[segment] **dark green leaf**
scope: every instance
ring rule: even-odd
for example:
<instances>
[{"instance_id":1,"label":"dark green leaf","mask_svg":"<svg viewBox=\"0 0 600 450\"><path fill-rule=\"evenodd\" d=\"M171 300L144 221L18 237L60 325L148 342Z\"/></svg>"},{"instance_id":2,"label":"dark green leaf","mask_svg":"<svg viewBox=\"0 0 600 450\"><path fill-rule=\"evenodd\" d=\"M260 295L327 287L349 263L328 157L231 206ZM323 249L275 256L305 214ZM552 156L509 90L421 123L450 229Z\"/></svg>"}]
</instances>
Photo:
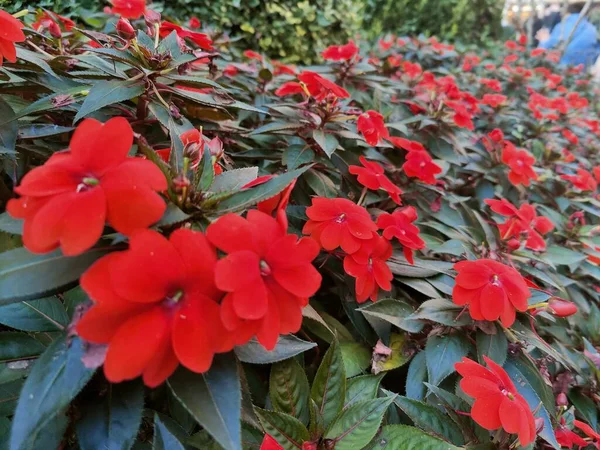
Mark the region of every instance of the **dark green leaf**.
<instances>
[{"instance_id":1,"label":"dark green leaf","mask_svg":"<svg viewBox=\"0 0 600 450\"><path fill-rule=\"evenodd\" d=\"M589 424L594 430L598 430L598 411L594 401L579 390L575 389L571 389L568 394L568 397L575 407L577 414L584 418L585 422Z\"/></svg>"},{"instance_id":2,"label":"dark green leaf","mask_svg":"<svg viewBox=\"0 0 600 450\"><path fill-rule=\"evenodd\" d=\"M366 400L371 400L376 398L380 383L384 375L364 375L356 377L347 380L346 392L346 396L344 405L344 409L358 402Z\"/></svg>"},{"instance_id":3,"label":"dark green leaf","mask_svg":"<svg viewBox=\"0 0 600 450\"><path fill-rule=\"evenodd\" d=\"M15 219L10 216L7 212L3 212L5 213L0 214L0 231L2 231L10 234L19 235L23 235L23 225L24 221L19 219Z\"/></svg>"},{"instance_id":4,"label":"dark green leaf","mask_svg":"<svg viewBox=\"0 0 600 450\"><path fill-rule=\"evenodd\" d=\"M406 396L411 399L418 400L424 400L426 391L424 383L427 381L427 372L426 355L424 351L421 351L414 356L409 366L406 382Z\"/></svg>"},{"instance_id":5,"label":"dark green leaf","mask_svg":"<svg viewBox=\"0 0 600 450\"><path fill-rule=\"evenodd\" d=\"M202 171L198 180L197 187L202 193L209 190L215 178L214 166L212 160L212 156L209 148L206 146L203 153L202 158Z\"/></svg>"},{"instance_id":6,"label":"dark green leaf","mask_svg":"<svg viewBox=\"0 0 600 450\"><path fill-rule=\"evenodd\" d=\"M42 137L53 136L59 134L67 133L73 130L73 127L68 127L50 124L33 124L31 125L21 126L18 131L18 135L20 139L34 139Z\"/></svg>"},{"instance_id":7,"label":"dark green leaf","mask_svg":"<svg viewBox=\"0 0 600 450\"><path fill-rule=\"evenodd\" d=\"M144 84L138 81L108 80L110 81L100 81L93 85L73 121L75 123L84 117L95 111L107 106L125 101L141 95L144 91Z\"/></svg>"},{"instance_id":8,"label":"dark green leaf","mask_svg":"<svg viewBox=\"0 0 600 450\"><path fill-rule=\"evenodd\" d=\"M450 444L441 439L430 435L414 427L403 425L386 425L376 439L376 444L371 448L374 450L461 450L461 448Z\"/></svg>"},{"instance_id":9,"label":"dark green leaf","mask_svg":"<svg viewBox=\"0 0 600 450\"><path fill-rule=\"evenodd\" d=\"M282 162L287 166L288 170L292 170L304 164L310 163L314 161L315 155L314 151L310 147L306 145L290 145L283 153L282 158Z\"/></svg>"},{"instance_id":10,"label":"dark green leaf","mask_svg":"<svg viewBox=\"0 0 600 450\"><path fill-rule=\"evenodd\" d=\"M156 413L154 421L155 427L153 446L153 450L184 450L185 448L181 442L172 434L162 422Z\"/></svg>"},{"instance_id":11,"label":"dark green leaf","mask_svg":"<svg viewBox=\"0 0 600 450\"><path fill-rule=\"evenodd\" d=\"M215 193L238 191L244 186L258 177L258 167L247 167L238 169L230 170L216 176L209 190Z\"/></svg>"},{"instance_id":12,"label":"dark green leaf","mask_svg":"<svg viewBox=\"0 0 600 450\"><path fill-rule=\"evenodd\" d=\"M343 360L338 342L334 340L323 358L313 381L311 392L311 397L318 407L318 414L322 419L325 429L330 425L344 406L346 386L346 378Z\"/></svg>"},{"instance_id":13,"label":"dark green leaf","mask_svg":"<svg viewBox=\"0 0 600 450\"><path fill-rule=\"evenodd\" d=\"M310 390L308 380L304 370L293 357L284 361L274 364L271 369L269 388L271 401L275 410L281 412L288 414L299 419L302 423L307 424L309 417L309 406Z\"/></svg>"},{"instance_id":14,"label":"dark green leaf","mask_svg":"<svg viewBox=\"0 0 600 450\"><path fill-rule=\"evenodd\" d=\"M463 308L454 304L450 301L445 299L433 299L423 302L414 314L408 317L410 319L415 319L428 320L452 327L460 327L472 323L472 320L466 312L461 315Z\"/></svg>"},{"instance_id":15,"label":"dark green leaf","mask_svg":"<svg viewBox=\"0 0 600 450\"><path fill-rule=\"evenodd\" d=\"M438 336L429 337L426 346L425 351L429 382L436 386L448 376L455 372L454 365L469 353L469 346L467 341L460 335Z\"/></svg>"},{"instance_id":16,"label":"dark green leaf","mask_svg":"<svg viewBox=\"0 0 600 450\"><path fill-rule=\"evenodd\" d=\"M271 134L280 134L276 132L283 131L288 131L297 129L302 127L304 125L300 123L278 121L274 121L266 124L253 130L249 135L251 136L268 133Z\"/></svg>"},{"instance_id":17,"label":"dark green leaf","mask_svg":"<svg viewBox=\"0 0 600 450\"><path fill-rule=\"evenodd\" d=\"M346 377L352 377L364 373L368 367L371 361L371 352L369 347L357 342L340 342L340 348L346 374Z\"/></svg>"},{"instance_id":18,"label":"dark green leaf","mask_svg":"<svg viewBox=\"0 0 600 450\"><path fill-rule=\"evenodd\" d=\"M325 133L323 130L319 129L313 131L313 137L319 146L327 155L329 158L333 154L338 147L339 143L336 137L329 133Z\"/></svg>"},{"instance_id":19,"label":"dark green leaf","mask_svg":"<svg viewBox=\"0 0 600 450\"><path fill-rule=\"evenodd\" d=\"M285 450L298 450L302 449L302 443L310 439L309 433L305 426L297 419L289 415L282 413L264 410L259 408L254 408L266 433L273 437Z\"/></svg>"},{"instance_id":20,"label":"dark green leaf","mask_svg":"<svg viewBox=\"0 0 600 450\"><path fill-rule=\"evenodd\" d=\"M45 346L40 342L29 335L25 333L15 332L0 332L0 363L5 362L31 358L39 355L45 350Z\"/></svg>"},{"instance_id":21,"label":"dark green leaf","mask_svg":"<svg viewBox=\"0 0 600 450\"><path fill-rule=\"evenodd\" d=\"M241 385L236 360L232 353L216 355L210 370L204 374L197 374L181 367L169 378L168 383L177 399L181 402L197 421L227 450L241 450L241 430L240 426L241 408Z\"/></svg>"},{"instance_id":22,"label":"dark green leaf","mask_svg":"<svg viewBox=\"0 0 600 450\"><path fill-rule=\"evenodd\" d=\"M479 330L476 337L478 358L480 363L483 364L483 356L486 356L498 364L503 365L507 357L508 351L508 341L503 331L495 325L494 326L496 330L496 334L490 335Z\"/></svg>"},{"instance_id":23,"label":"dark green leaf","mask_svg":"<svg viewBox=\"0 0 600 450\"><path fill-rule=\"evenodd\" d=\"M0 144L6 149L10 151L14 151L16 143L18 131L18 123L15 119L14 121L6 122L2 125L0 125ZM14 116L14 112L10 105L0 96L0 117L4 117L8 118Z\"/></svg>"},{"instance_id":24,"label":"dark green leaf","mask_svg":"<svg viewBox=\"0 0 600 450\"><path fill-rule=\"evenodd\" d=\"M63 305L57 297L49 297L45 299L25 301L11 304L0 307L0 323L6 326L23 331L35 331L39 332L48 331L58 331L64 329L69 322L69 318Z\"/></svg>"},{"instance_id":25,"label":"dark green leaf","mask_svg":"<svg viewBox=\"0 0 600 450\"><path fill-rule=\"evenodd\" d=\"M265 350L263 346L254 339L250 340L247 344L235 347L235 353L239 360L246 363L259 364L270 364L290 358L313 348L316 347L316 343L304 341L293 335L284 335L279 337L276 347L271 351Z\"/></svg>"},{"instance_id":26,"label":"dark green leaf","mask_svg":"<svg viewBox=\"0 0 600 450\"><path fill-rule=\"evenodd\" d=\"M372 303L358 309L365 315L375 317L390 323L403 330L408 332L417 333L423 329L424 325L421 321L407 318L414 313L414 308L404 301L392 299L383 299Z\"/></svg>"},{"instance_id":27,"label":"dark green leaf","mask_svg":"<svg viewBox=\"0 0 600 450\"><path fill-rule=\"evenodd\" d=\"M34 442L43 431L61 412L65 410L71 401L87 383L94 374L94 370L86 368L81 361L84 351L82 342L77 338L72 338L68 345L66 336L55 341L42 355L35 363L24 385L20 395L13 422L10 446L11 450L31 449Z\"/></svg>"}]
</instances>

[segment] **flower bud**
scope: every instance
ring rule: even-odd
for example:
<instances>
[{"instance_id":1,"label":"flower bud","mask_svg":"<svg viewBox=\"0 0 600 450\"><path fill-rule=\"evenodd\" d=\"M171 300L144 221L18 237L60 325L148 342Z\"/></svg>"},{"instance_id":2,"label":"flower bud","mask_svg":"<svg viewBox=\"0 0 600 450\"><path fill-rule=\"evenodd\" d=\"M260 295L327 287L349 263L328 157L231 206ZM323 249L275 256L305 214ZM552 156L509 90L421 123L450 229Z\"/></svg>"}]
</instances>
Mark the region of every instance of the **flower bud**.
<instances>
[{"instance_id":1,"label":"flower bud","mask_svg":"<svg viewBox=\"0 0 600 450\"><path fill-rule=\"evenodd\" d=\"M317 450L317 444L314 442L304 442L302 445L302 450Z\"/></svg>"},{"instance_id":2,"label":"flower bud","mask_svg":"<svg viewBox=\"0 0 600 450\"><path fill-rule=\"evenodd\" d=\"M543 418L540 417L535 419L535 428L537 433L539 433L543 430L544 426L544 422Z\"/></svg>"},{"instance_id":3,"label":"flower bud","mask_svg":"<svg viewBox=\"0 0 600 450\"><path fill-rule=\"evenodd\" d=\"M52 36L56 38L60 38L62 35L61 29L57 23L51 20L49 20L46 25L48 30L51 35Z\"/></svg>"},{"instance_id":4,"label":"flower bud","mask_svg":"<svg viewBox=\"0 0 600 450\"><path fill-rule=\"evenodd\" d=\"M135 37L135 30L131 24L128 19L121 17L116 25L116 30L118 35L122 38L128 41Z\"/></svg>"},{"instance_id":5,"label":"flower bud","mask_svg":"<svg viewBox=\"0 0 600 450\"><path fill-rule=\"evenodd\" d=\"M568 400L566 395L564 392L560 392L556 398L556 405L561 407L565 407L568 406Z\"/></svg>"},{"instance_id":6,"label":"flower bud","mask_svg":"<svg viewBox=\"0 0 600 450\"><path fill-rule=\"evenodd\" d=\"M144 16L145 22L148 27L148 28L153 29L155 24L160 24L161 20L161 15L160 13L150 9L147 9L144 14Z\"/></svg>"},{"instance_id":7,"label":"flower bud","mask_svg":"<svg viewBox=\"0 0 600 450\"><path fill-rule=\"evenodd\" d=\"M554 297L548 301L548 307L551 313L559 317L567 317L576 314L578 310L577 306L573 303Z\"/></svg>"},{"instance_id":8,"label":"flower bud","mask_svg":"<svg viewBox=\"0 0 600 450\"><path fill-rule=\"evenodd\" d=\"M519 249L521 245L520 241L514 238L511 238L507 243L507 247L512 251L518 250Z\"/></svg>"}]
</instances>

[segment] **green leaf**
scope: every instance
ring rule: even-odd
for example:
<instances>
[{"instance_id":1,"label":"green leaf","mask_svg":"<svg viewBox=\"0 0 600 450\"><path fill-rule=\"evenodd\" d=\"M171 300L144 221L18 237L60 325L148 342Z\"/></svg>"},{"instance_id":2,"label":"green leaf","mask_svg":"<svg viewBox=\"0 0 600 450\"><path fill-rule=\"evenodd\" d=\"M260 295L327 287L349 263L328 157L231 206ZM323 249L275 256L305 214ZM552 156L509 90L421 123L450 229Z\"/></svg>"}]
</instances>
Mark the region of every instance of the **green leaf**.
<instances>
[{"instance_id":1,"label":"green leaf","mask_svg":"<svg viewBox=\"0 0 600 450\"><path fill-rule=\"evenodd\" d=\"M490 335L479 330L476 337L478 360L482 365L484 361L482 356L486 356L498 364L503 365L506 360L508 353L508 341L504 333L497 325L493 325L496 330L496 334Z\"/></svg>"},{"instance_id":2,"label":"green leaf","mask_svg":"<svg viewBox=\"0 0 600 450\"><path fill-rule=\"evenodd\" d=\"M203 192L209 190L214 181L215 177L214 166L212 160L212 156L208 147L209 146L205 146L204 151L202 157L202 171L198 180L197 187L199 191Z\"/></svg>"},{"instance_id":3,"label":"green leaf","mask_svg":"<svg viewBox=\"0 0 600 450\"><path fill-rule=\"evenodd\" d=\"M435 407L422 402L401 396L397 396L394 402L414 423L418 427L428 432L439 435L449 441L458 445L464 445L464 440L463 435L461 430L455 422L453 422L449 416Z\"/></svg>"},{"instance_id":4,"label":"green leaf","mask_svg":"<svg viewBox=\"0 0 600 450\"><path fill-rule=\"evenodd\" d=\"M366 400L371 400L376 398L380 383L384 375L363 375L347 380L346 392L346 396L344 405L344 409L346 409L350 406L358 402Z\"/></svg>"},{"instance_id":5,"label":"green leaf","mask_svg":"<svg viewBox=\"0 0 600 450\"><path fill-rule=\"evenodd\" d=\"M333 135L329 133L326 133L322 130L318 129L313 131L313 137L319 146L330 158L337 148L339 144L337 138Z\"/></svg>"},{"instance_id":6,"label":"green leaf","mask_svg":"<svg viewBox=\"0 0 600 450\"><path fill-rule=\"evenodd\" d=\"M184 450L185 448L181 442L172 434L162 422L158 416L158 414L155 414L154 422L155 426L154 439L152 449L155 450Z\"/></svg>"},{"instance_id":7,"label":"green leaf","mask_svg":"<svg viewBox=\"0 0 600 450\"><path fill-rule=\"evenodd\" d=\"M62 337L52 343L35 363L22 389L13 420L10 444L11 450L31 449L36 439L43 431L61 412L67 408L71 401L87 383L91 378L95 371L84 366L81 360L84 350L81 340L73 337L67 345L67 337Z\"/></svg>"},{"instance_id":8,"label":"green leaf","mask_svg":"<svg viewBox=\"0 0 600 450\"><path fill-rule=\"evenodd\" d=\"M81 107L72 122L75 123L89 114L107 106L125 101L139 96L145 92L144 83L137 81L107 80L109 81L100 81L92 86Z\"/></svg>"},{"instance_id":9,"label":"green leaf","mask_svg":"<svg viewBox=\"0 0 600 450\"><path fill-rule=\"evenodd\" d=\"M318 407L318 414L322 419L325 429L330 425L342 409L344 405L346 386L346 378L343 360L338 342L334 340L323 358L313 381L311 392L311 397Z\"/></svg>"},{"instance_id":10,"label":"green leaf","mask_svg":"<svg viewBox=\"0 0 600 450\"><path fill-rule=\"evenodd\" d=\"M594 430L598 430L598 410L593 400L577 389L571 389L568 393L568 397L575 407L576 411Z\"/></svg>"},{"instance_id":11,"label":"green leaf","mask_svg":"<svg viewBox=\"0 0 600 450\"><path fill-rule=\"evenodd\" d=\"M259 408L254 408L266 433L273 437L285 450L298 450L302 449L302 443L310 439L309 433L305 426L297 419L289 415L282 413L264 410Z\"/></svg>"},{"instance_id":12,"label":"green leaf","mask_svg":"<svg viewBox=\"0 0 600 450\"><path fill-rule=\"evenodd\" d=\"M470 324L472 321L468 314L461 314L463 308L448 300L439 298L428 300L422 303L414 314L408 317L411 319L415 319L428 320L452 327L458 327Z\"/></svg>"},{"instance_id":13,"label":"green leaf","mask_svg":"<svg viewBox=\"0 0 600 450\"><path fill-rule=\"evenodd\" d=\"M423 400L425 397L426 391L424 383L427 381L427 372L426 355L424 351L421 351L414 356L409 366L406 381L406 396L411 399L418 400Z\"/></svg>"},{"instance_id":14,"label":"green leaf","mask_svg":"<svg viewBox=\"0 0 600 450\"><path fill-rule=\"evenodd\" d=\"M0 230L7 233L17 235L23 235L23 225L24 221L19 219L15 219L10 216L7 212L3 212L5 213L0 214Z\"/></svg>"},{"instance_id":15,"label":"green leaf","mask_svg":"<svg viewBox=\"0 0 600 450\"><path fill-rule=\"evenodd\" d=\"M367 369L371 361L371 353L368 347L360 343L352 342L340 342L340 348L347 377L353 377L362 373Z\"/></svg>"},{"instance_id":16,"label":"green leaf","mask_svg":"<svg viewBox=\"0 0 600 450\"><path fill-rule=\"evenodd\" d=\"M57 297L49 297L38 300L33 300L25 301L4 306L0 306L0 323L17 330L26 331L59 331L64 329L69 323L69 317L63 305Z\"/></svg>"},{"instance_id":17,"label":"green leaf","mask_svg":"<svg viewBox=\"0 0 600 450\"><path fill-rule=\"evenodd\" d=\"M303 174L303 178L316 195L323 197L330 198L334 198L338 197L338 192L335 185L329 176L326 175L322 172L317 170L311 169Z\"/></svg>"},{"instance_id":18,"label":"green leaf","mask_svg":"<svg viewBox=\"0 0 600 450\"><path fill-rule=\"evenodd\" d=\"M429 382L436 386L448 376L455 372L454 365L470 352L468 343L462 336L456 335L449 336L433 336L428 338L425 351Z\"/></svg>"},{"instance_id":19,"label":"green leaf","mask_svg":"<svg viewBox=\"0 0 600 450\"><path fill-rule=\"evenodd\" d=\"M304 370L293 357L284 361L274 364L271 368L269 388L270 396L273 407L276 411L288 414L300 420L302 423L307 424L309 419L309 407L310 389L308 380Z\"/></svg>"},{"instance_id":20,"label":"green leaf","mask_svg":"<svg viewBox=\"0 0 600 450\"><path fill-rule=\"evenodd\" d=\"M60 251L39 255L35 255L22 248L7 251L0 254L0 306L25 300L35 299L58 292L75 283L84 272L99 258L108 253L111 249L103 248L93 248L80 255L72 257L65 257Z\"/></svg>"},{"instance_id":21,"label":"green leaf","mask_svg":"<svg viewBox=\"0 0 600 450\"><path fill-rule=\"evenodd\" d=\"M227 450L241 450L241 430L240 426L241 408L241 385L236 360L232 353L216 355L210 370L204 374L197 374L181 367L167 381L175 396L201 425L205 429Z\"/></svg>"},{"instance_id":22,"label":"green leaf","mask_svg":"<svg viewBox=\"0 0 600 450\"><path fill-rule=\"evenodd\" d=\"M507 360L503 367L513 382L518 391L525 399L529 405L532 411L537 411L534 416L543 420L544 425L542 430L539 434L547 443L557 450L561 448L556 439L549 413L544 406L535 390L529 382L511 360Z\"/></svg>"},{"instance_id":23,"label":"green leaf","mask_svg":"<svg viewBox=\"0 0 600 450\"><path fill-rule=\"evenodd\" d=\"M314 151L310 147L306 145L289 145L283 153L282 158L282 162L287 166L288 170L292 170L304 164L313 162L315 155Z\"/></svg>"},{"instance_id":24,"label":"green leaf","mask_svg":"<svg viewBox=\"0 0 600 450\"><path fill-rule=\"evenodd\" d=\"M59 134L67 133L75 129L72 127L68 127L51 124L30 124L32 125L21 126L18 131L18 137L21 139L34 139L42 137L53 136Z\"/></svg>"},{"instance_id":25,"label":"green leaf","mask_svg":"<svg viewBox=\"0 0 600 450\"><path fill-rule=\"evenodd\" d=\"M42 343L26 333L16 332L0 332L0 363L36 357L42 353L46 348Z\"/></svg>"},{"instance_id":26,"label":"green leaf","mask_svg":"<svg viewBox=\"0 0 600 450\"><path fill-rule=\"evenodd\" d=\"M301 168L288 172L279 175L262 184L250 189L239 192L219 203L216 209L220 215L232 212L242 211L254 205L259 202L273 197L282 191L295 179L311 167L309 165Z\"/></svg>"},{"instance_id":27,"label":"green leaf","mask_svg":"<svg viewBox=\"0 0 600 450\"><path fill-rule=\"evenodd\" d=\"M418 333L423 329L424 325L421 321L408 318L414 312L414 308L404 301L392 299L382 299L358 309L364 314L386 321L405 331L413 333Z\"/></svg>"},{"instance_id":28,"label":"green leaf","mask_svg":"<svg viewBox=\"0 0 600 450\"><path fill-rule=\"evenodd\" d=\"M279 337L276 347L271 351L265 350L263 346L254 339L243 345L235 347L234 351L239 360L246 363L257 364L270 364L287 359L302 353L312 348L316 347L317 343L304 341L293 335L284 335Z\"/></svg>"},{"instance_id":29,"label":"green leaf","mask_svg":"<svg viewBox=\"0 0 600 450\"><path fill-rule=\"evenodd\" d=\"M0 125L0 143L4 148L14 152L18 133L18 122L15 120ZM0 117L14 117L14 112L10 105L6 101L0 97Z\"/></svg>"},{"instance_id":30,"label":"green leaf","mask_svg":"<svg viewBox=\"0 0 600 450\"><path fill-rule=\"evenodd\" d=\"M288 131L297 129L301 128L305 125L301 123L292 122L274 121L255 129L247 135L252 136L268 133L271 134L283 134L276 132L283 131ZM288 133L282 133L285 134L290 134Z\"/></svg>"},{"instance_id":31,"label":"green leaf","mask_svg":"<svg viewBox=\"0 0 600 450\"><path fill-rule=\"evenodd\" d=\"M81 418L77 423L77 434L81 450L109 449L114 450L129 450L135 442L141 421L144 402L144 387L140 380L110 384L101 399L95 396L80 407Z\"/></svg>"},{"instance_id":32,"label":"green leaf","mask_svg":"<svg viewBox=\"0 0 600 450\"><path fill-rule=\"evenodd\" d=\"M25 380L20 378L0 384L0 416L12 416L16 408L20 393Z\"/></svg>"},{"instance_id":33,"label":"green leaf","mask_svg":"<svg viewBox=\"0 0 600 450\"><path fill-rule=\"evenodd\" d=\"M569 265L577 263L583 261L588 257L584 254L564 247L553 245L548 247L546 251L543 255L543 258L556 266L561 265Z\"/></svg>"},{"instance_id":34,"label":"green leaf","mask_svg":"<svg viewBox=\"0 0 600 450\"><path fill-rule=\"evenodd\" d=\"M334 448L337 450L351 450L362 449L373 439L379 428L384 415L388 407L394 400L394 395L390 397L361 401L354 404L344 410L335 420L325 434L325 439L329 439L335 442Z\"/></svg>"},{"instance_id":35,"label":"green leaf","mask_svg":"<svg viewBox=\"0 0 600 450\"><path fill-rule=\"evenodd\" d=\"M453 264L442 261L424 260L415 259L414 264L410 264L402 254L395 253L387 262L393 274L406 277L425 278L440 274L448 274L448 271L452 268Z\"/></svg>"},{"instance_id":36,"label":"green leaf","mask_svg":"<svg viewBox=\"0 0 600 450\"><path fill-rule=\"evenodd\" d=\"M238 169L230 170L216 176L209 190L214 193L231 192L240 190L243 186L256 179L258 175L258 167L247 167Z\"/></svg>"},{"instance_id":37,"label":"green leaf","mask_svg":"<svg viewBox=\"0 0 600 450\"><path fill-rule=\"evenodd\" d=\"M196 87L202 88L207 87L213 87L222 90L226 89L221 85L214 81L209 79L199 77L182 75L172 74L168 74L165 78L175 81L177 81L177 85Z\"/></svg>"},{"instance_id":38,"label":"green leaf","mask_svg":"<svg viewBox=\"0 0 600 450\"><path fill-rule=\"evenodd\" d=\"M430 435L417 428L405 425L388 425L383 427L382 431L378 436L375 444L371 450L460 450L461 448L450 444L441 439Z\"/></svg>"}]
</instances>

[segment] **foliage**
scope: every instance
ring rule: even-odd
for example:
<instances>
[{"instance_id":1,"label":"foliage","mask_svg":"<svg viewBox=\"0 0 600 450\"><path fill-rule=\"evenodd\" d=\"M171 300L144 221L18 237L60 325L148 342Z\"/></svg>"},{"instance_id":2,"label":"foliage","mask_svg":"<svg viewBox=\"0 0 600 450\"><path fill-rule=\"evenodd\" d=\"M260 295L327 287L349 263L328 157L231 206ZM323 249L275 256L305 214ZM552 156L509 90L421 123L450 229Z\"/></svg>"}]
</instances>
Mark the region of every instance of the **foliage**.
<instances>
[{"instance_id":1,"label":"foliage","mask_svg":"<svg viewBox=\"0 0 600 450\"><path fill-rule=\"evenodd\" d=\"M241 52L216 32L210 36L162 21L150 13L131 23L111 16L100 32L41 11L22 25L0 13L0 29L7 29L0 72L0 155L2 159L0 237L0 436L9 449L65 448L267 450L560 448L570 443L598 445L599 293L598 185L600 132L598 91L581 68L554 68L560 55L528 50L523 39L479 55L463 53L434 39L383 40L375 49L349 44L326 50L330 63L307 70L282 65L250 52L242 62L235 57Z\"/></svg>"}]
</instances>

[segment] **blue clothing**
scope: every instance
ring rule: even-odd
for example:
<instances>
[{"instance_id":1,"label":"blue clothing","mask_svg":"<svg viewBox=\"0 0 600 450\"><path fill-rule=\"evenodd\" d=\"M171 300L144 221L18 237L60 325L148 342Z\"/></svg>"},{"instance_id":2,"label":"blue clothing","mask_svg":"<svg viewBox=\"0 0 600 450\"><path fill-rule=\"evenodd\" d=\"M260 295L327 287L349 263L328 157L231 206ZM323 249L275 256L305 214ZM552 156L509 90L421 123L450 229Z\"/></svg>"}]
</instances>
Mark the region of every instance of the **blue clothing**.
<instances>
[{"instance_id":1,"label":"blue clothing","mask_svg":"<svg viewBox=\"0 0 600 450\"><path fill-rule=\"evenodd\" d=\"M574 35L571 41L566 49L560 62L565 65L571 65L575 66L581 64L588 66L593 65L597 56L597 30L589 21L584 18L578 25ZM551 49L557 47L569 37L576 23L579 18L579 14L571 14L553 28L549 40L540 43L539 48Z\"/></svg>"}]
</instances>

